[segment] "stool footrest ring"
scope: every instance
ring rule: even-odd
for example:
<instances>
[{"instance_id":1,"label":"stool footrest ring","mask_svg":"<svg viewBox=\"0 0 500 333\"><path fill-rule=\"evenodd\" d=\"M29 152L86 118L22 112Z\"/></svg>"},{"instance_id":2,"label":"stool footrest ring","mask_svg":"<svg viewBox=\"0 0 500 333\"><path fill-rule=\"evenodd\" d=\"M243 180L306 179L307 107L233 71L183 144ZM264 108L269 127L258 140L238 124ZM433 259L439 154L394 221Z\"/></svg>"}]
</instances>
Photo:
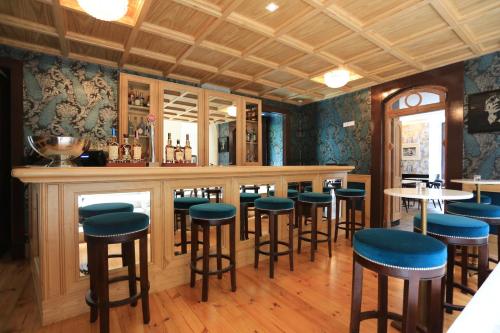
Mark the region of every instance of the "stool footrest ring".
<instances>
[{"instance_id":1,"label":"stool footrest ring","mask_svg":"<svg viewBox=\"0 0 500 333\"><path fill-rule=\"evenodd\" d=\"M309 231L303 231L302 233L297 236L303 241L312 242L312 240L313 239L302 236L305 234L310 234L313 232ZM323 242L327 242L329 241L327 233L321 231L317 231L317 234L327 237L326 239L318 239L317 242L319 243Z\"/></svg>"},{"instance_id":2,"label":"stool footrest ring","mask_svg":"<svg viewBox=\"0 0 500 333\"><path fill-rule=\"evenodd\" d=\"M270 245L270 241L262 241L264 242L260 242L258 245L257 244L259 253L262 254L270 256L270 251L261 250L260 247L264 245ZM285 251L281 251L275 252L275 256L279 256L288 255L290 252L290 250L283 250ZM280 244L288 247L289 245L290 244L284 241L278 241L278 244Z\"/></svg>"},{"instance_id":3,"label":"stool footrest ring","mask_svg":"<svg viewBox=\"0 0 500 333\"><path fill-rule=\"evenodd\" d=\"M134 303L142 297L143 293L148 293L150 287L149 280L146 290L142 290L139 292L127 298L122 299L114 301L109 301L109 308L121 306ZM85 298L87 305L92 307L96 307L99 305L94 300L91 295L91 290L88 290L86 294ZM119 276L108 280L108 283L112 283L122 281L129 280L128 276ZM140 277L136 277L135 280L140 282Z\"/></svg>"},{"instance_id":4,"label":"stool footrest ring","mask_svg":"<svg viewBox=\"0 0 500 333\"><path fill-rule=\"evenodd\" d=\"M229 272L233 267L234 266L233 264L229 264L229 265L225 267L220 270L209 271L207 275L214 275L216 274ZM203 270L202 269L198 269L196 266L191 263L190 262L190 267L195 273L199 274L203 274ZM231 259L229 255L222 254L221 257L222 259L229 260L231 263ZM209 254L209 257L213 258L215 257L216 259L217 255L218 254L214 253L213 254ZM199 256L196 258L196 262L203 259L203 256Z\"/></svg>"}]
</instances>

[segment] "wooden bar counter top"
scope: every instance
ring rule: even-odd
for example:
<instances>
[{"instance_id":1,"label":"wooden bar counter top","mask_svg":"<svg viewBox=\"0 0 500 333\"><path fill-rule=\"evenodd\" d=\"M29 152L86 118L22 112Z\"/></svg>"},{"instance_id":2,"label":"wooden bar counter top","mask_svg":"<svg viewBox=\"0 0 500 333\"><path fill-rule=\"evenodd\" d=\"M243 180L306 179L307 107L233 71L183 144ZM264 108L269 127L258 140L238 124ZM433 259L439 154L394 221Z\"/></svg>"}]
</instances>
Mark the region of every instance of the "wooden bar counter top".
<instances>
[{"instance_id":1,"label":"wooden bar counter top","mask_svg":"<svg viewBox=\"0 0 500 333\"><path fill-rule=\"evenodd\" d=\"M43 325L69 318L89 311L84 298L89 285L88 276L82 273L82 255L85 251L78 210L82 203L82 198L103 195L110 197L131 193L140 193L148 199L147 211L150 217L149 252L149 272L151 292L162 290L189 283L189 254L178 255L175 249L174 218L173 200L178 189L217 188L223 192L221 202L232 204L237 207L236 226L236 235L240 235L239 200L241 186L272 184L276 196L286 196L289 183L312 182L313 191L321 191L325 180L339 179L346 187L348 174L353 166L285 166L281 167L261 166L195 167L84 167L64 168L26 167L13 168L12 175L29 185L29 215L30 259L38 305ZM241 240L237 237L236 250L238 267L253 263L254 239ZM113 287L112 299L122 298L128 293L128 285L119 283ZM126 269L119 265L110 270L110 277L122 275ZM223 230L223 252L229 243L229 234ZM286 235L287 231L284 223L279 224L283 226L278 235Z\"/></svg>"}]
</instances>

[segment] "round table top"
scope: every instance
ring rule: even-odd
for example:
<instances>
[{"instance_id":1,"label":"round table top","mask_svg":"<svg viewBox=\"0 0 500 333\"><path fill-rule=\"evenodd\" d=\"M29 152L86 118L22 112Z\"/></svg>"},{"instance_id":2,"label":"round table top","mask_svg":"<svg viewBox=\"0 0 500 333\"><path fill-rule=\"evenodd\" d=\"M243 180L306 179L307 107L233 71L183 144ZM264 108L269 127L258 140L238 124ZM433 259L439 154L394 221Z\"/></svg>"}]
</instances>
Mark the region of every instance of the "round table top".
<instances>
[{"instance_id":1,"label":"round table top","mask_svg":"<svg viewBox=\"0 0 500 333\"><path fill-rule=\"evenodd\" d=\"M417 199L424 199L447 200L458 200L469 199L473 197L473 193L469 192L456 190L446 189L426 188L422 189L418 188L390 188L384 190L384 193L391 196L408 198Z\"/></svg>"},{"instance_id":2,"label":"round table top","mask_svg":"<svg viewBox=\"0 0 500 333\"><path fill-rule=\"evenodd\" d=\"M471 179L453 179L450 181L455 183L470 184L489 185L491 185L500 184L500 180L486 179L477 180Z\"/></svg>"}]
</instances>

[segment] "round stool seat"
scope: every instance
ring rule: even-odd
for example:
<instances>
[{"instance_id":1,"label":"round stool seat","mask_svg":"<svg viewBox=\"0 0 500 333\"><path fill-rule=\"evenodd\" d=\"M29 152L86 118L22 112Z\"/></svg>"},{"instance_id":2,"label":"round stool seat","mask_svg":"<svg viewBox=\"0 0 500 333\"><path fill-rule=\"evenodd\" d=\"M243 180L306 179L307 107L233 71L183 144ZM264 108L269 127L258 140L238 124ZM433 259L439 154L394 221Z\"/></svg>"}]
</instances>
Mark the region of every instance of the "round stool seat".
<instances>
[{"instance_id":1,"label":"round stool seat","mask_svg":"<svg viewBox=\"0 0 500 333\"><path fill-rule=\"evenodd\" d=\"M330 193L333 188L331 187L323 187L323 193ZM305 192L312 192L312 186L305 186L304 191Z\"/></svg>"},{"instance_id":2,"label":"round stool seat","mask_svg":"<svg viewBox=\"0 0 500 333\"><path fill-rule=\"evenodd\" d=\"M234 217L236 213L236 209L233 205L229 204L219 203L206 203L202 204L194 205L189 208L189 215L193 218L207 220L214 220L225 219Z\"/></svg>"},{"instance_id":3,"label":"round stool seat","mask_svg":"<svg viewBox=\"0 0 500 333\"><path fill-rule=\"evenodd\" d=\"M468 202L455 202L447 204L446 209L447 212L453 214L479 218L494 219L500 219L500 206L487 204L483 204Z\"/></svg>"},{"instance_id":4,"label":"round stool seat","mask_svg":"<svg viewBox=\"0 0 500 333\"><path fill-rule=\"evenodd\" d=\"M286 198L276 197L268 197L264 198L260 198L255 200L254 203L255 207L259 209L266 210L286 210L293 209L294 207L294 201L290 199Z\"/></svg>"},{"instance_id":5,"label":"round stool seat","mask_svg":"<svg viewBox=\"0 0 500 333\"><path fill-rule=\"evenodd\" d=\"M188 197L182 197L178 198L174 198L174 209L189 209L191 206L196 205L202 204L209 203L209 199L208 198Z\"/></svg>"},{"instance_id":6,"label":"round stool seat","mask_svg":"<svg viewBox=\"0 0 500 333\"><path fill-rule=\"evenodd\" d=\"M298 191L293 189L288 189L287 192L287 197L290 198L297 198L298 196ZM269 193L270 196L274 196L275 195L275 191L274 190L270 190Z\"/></svg>"},{"instance_id":7,"label":"round stool seat","mask_svg":"<svg viewBox=\"0 0 500 333\"><path fill-rule=\"evenodd\" d=\"M306 192L299 194L298 199L299 201L309 203L327 203L332 202L332 197L330 194L313 192Z\"/></svg>"},{"instance_id":8,"label":"round stool seat","mask_svg":"<svg viewBox=\"0 0 500 333\"><path fill-rule=\"evenodd\" d=\"M407 270L427 270L439 268L446 264L447 254L447 248L445 244L434 238L417 233L398 230L378 228L366 229L359 231L354 234L354 240L353 244L355 253L364 258L380 265Z\"/></svg>"},{"instance_id":9,"label":"round stool seat","mask_svg":"<svg viewBox=\"0 0 500 333\"><path fill-rule=\"evenodd\" d=\"M489 234L489 225L482 221L458 215L442 214L428 214L427 219L427 230L429 234L434 234L440 236L459 238L486 238ZM421 229L421 217L418 213L414 218L414 224L415 228Z\"/></svg>"},{"instance_id":10,"label":"round stool seat","mask_svg":"<svg viewBox=\"0 0 500 333\"><path fill-rule=\"evenodd\" d=\"M114 202L116 203L105 203L93 204L82 207L79 208L79 215L83 218L87 218L98 215L110 213L127 212L133 212L134 207L132 204L126 203Z\"/></svg>"},{"instance_id":11,"label":"round stool seat","mask_svg":"<svg viewBox=\"0 0 500 333\"><path fill-rule=\"evenodd\" d=\"M346 188L338 188L340 189L335 189L335 194L340 196L353 197L364 197L365 195L365 190L360 189Z\"/></svg>"},{"instance_id":12,"label":"round stool seat","mask_svg":"<svg viewBox=\"0 0 500 333\"><path fill-rule=\"evenodd\" d=\"M147 229L149 225L149 219L148 215L142 213L126 212L120 212L116 213L110 213L98 215L85 219L83 223L83 228L85 235L97 237L118 236L133 233Z\"/></svg>"},{"instance_id":13,"label":"round stool seat","mask_svg":"<svg viewBox=\"0 0 500 333\"><path fill-rule=\"evenodd\" d=\"M481 200L480 198L481 204L490 204L492 203L492 199L491 197L487 195L481 194ZM468 202L477 203L477 197L475 194L474 197L469 199L459 201L462 202Z\"/></svg>"},{"instance_id":14,"label":"round stool seat","mask_svg":"<svg viewBox=\"0 0 500 333\"><path fill-rule=\"evenodd\" d=\"M253 203L256 199L260 198L260 194L256 193L240 193L240 203Z\"/></svg>"}]
</instances>

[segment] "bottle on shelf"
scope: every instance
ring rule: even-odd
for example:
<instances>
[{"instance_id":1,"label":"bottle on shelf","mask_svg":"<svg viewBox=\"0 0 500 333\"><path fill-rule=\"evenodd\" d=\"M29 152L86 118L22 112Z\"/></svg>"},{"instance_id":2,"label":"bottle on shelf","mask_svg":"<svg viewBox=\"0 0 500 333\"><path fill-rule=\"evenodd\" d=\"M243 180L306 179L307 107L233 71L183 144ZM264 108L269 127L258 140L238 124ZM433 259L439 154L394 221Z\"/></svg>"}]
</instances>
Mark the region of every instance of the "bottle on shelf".
<instances>
[{"instance_id":1,"label":"bottle on shelf","mask_svg":"<svg viewBox=\"0 0 500 333\"><path fill-rule=\"evenodd\" d=\"M135 106L139 106L141 105L141 101L139 95L138 91L137 93L136 91L134 103Z\"/></svg>"},{"instance_id":2,"label":"bottle on shelf","mask_svg":"<svg viewBox=\"0 0 500 333\"><path fill-rule=\"evenodd\" d=\"M140 102L140 106L145 106L145 101L143 93L141 93Z\"/></svg>"},{"instance_id":3,"label":"bottle on shelf","mask_svg":"<svg viewBox=\"0 0 500 333\"><path fill-rule=\"evenodd\" d=\"M133 122L131 117L129 115L128 130L128 135L131 136L134 134L135 129L134 122Z\"/></svg>"},{"instance_id":4,"label":"bottle on shelf","mask_svg":"<svg viewBox=\"0 0 500 333\"><path fill-rule=\"evenodd\" d=\"M176 147L174 153L175 164L176 163L183 163L184 154L183 149L182 149L180 144L180 140L178 138Z\"/></svg>"},{"instance_id":5,"label":"bottle on shelf","mask_svg":"<svg viewBox=\"0 0 500 333\"><path fill-rule=\"evenodd\" d=\"M144 136L145 134L145 125L144 120L141 116L141 120L139 124L138 122L137 129L138 133L140 136Z\"/></svg>"},{"instance_id":6,"label":"bottle on shelf","mask_svg":"<svg viewBox=\"0 0 500 333\"><path fill-rule=\"evenodd\" d=\"M146 105L148 107L150 107L150 98L151 97L147 96L147 100Z\"/></svg>"},{"instance_id":7,"label":"bottle on shelf","mask_svg":"<svg viewBox=\"0 0 500 333\"><path fill-rule=\"evenodd\" d=\"M131 146L129 143L129 136L126 134L124 134L124 142L120 147L120 160L125 161L127 162L131 160Z\"/></svg>"},{"instance_id":8,"label":"bottle on shelf","mask_svg":"<svg viewBox=\"0 0 500 333\"><path fill-rule=\"evenodd\" d=\"M132 148L132 157L134 161L138 161L142 160L142 148L139 139L139 135L137 130L135 133L134 142Z\"/></svg>"},{"instance_id":9,"label":"bottle on shelf","mask_svg":"<svg viewBox=\"0 0 500 333\"><path fill-rule=\"evenodd\" d=\"M173 163L174 161L174 148L172 144L171 133L168 133L167 146L166 144L165 151L165 157L166 163Z\"/></svg>"},{"instance_id":10,"label":"bottle on shelf","mask_svg":"<svg viewBox=\"0 0 500 333\"><path fill-rule=\"evenodd\" d=\"M130 90L129 96L129 100L128 104L131 105L133 105L135 101L135 95L133 91L134 90Z\"/></svg>"},{"instance_id":11,"label":"bottle on shelf","mask_svg":"<svg viewBox=\"0 0 500 333\"><path fill-rule=\"evenodd\" d=\"M120 146L117 139L116 134L116 129L112 127L111 132L112 130L112 135L110 141L108 145L108 161L113 162L117 161L119 158L119 148Z\"/></svg>"},{"instance_id":12,"label":"bottle on shelf","mask_svg":"<svg viewBox=\"0 0 500 333\"><path fill-rule=\"evenodd\" d=\"M187 163L191 163L192 159L192 149L190 145L189 134L186 134L186 141L184 149L184 162Z\"/></svg>"}]
</instances>

